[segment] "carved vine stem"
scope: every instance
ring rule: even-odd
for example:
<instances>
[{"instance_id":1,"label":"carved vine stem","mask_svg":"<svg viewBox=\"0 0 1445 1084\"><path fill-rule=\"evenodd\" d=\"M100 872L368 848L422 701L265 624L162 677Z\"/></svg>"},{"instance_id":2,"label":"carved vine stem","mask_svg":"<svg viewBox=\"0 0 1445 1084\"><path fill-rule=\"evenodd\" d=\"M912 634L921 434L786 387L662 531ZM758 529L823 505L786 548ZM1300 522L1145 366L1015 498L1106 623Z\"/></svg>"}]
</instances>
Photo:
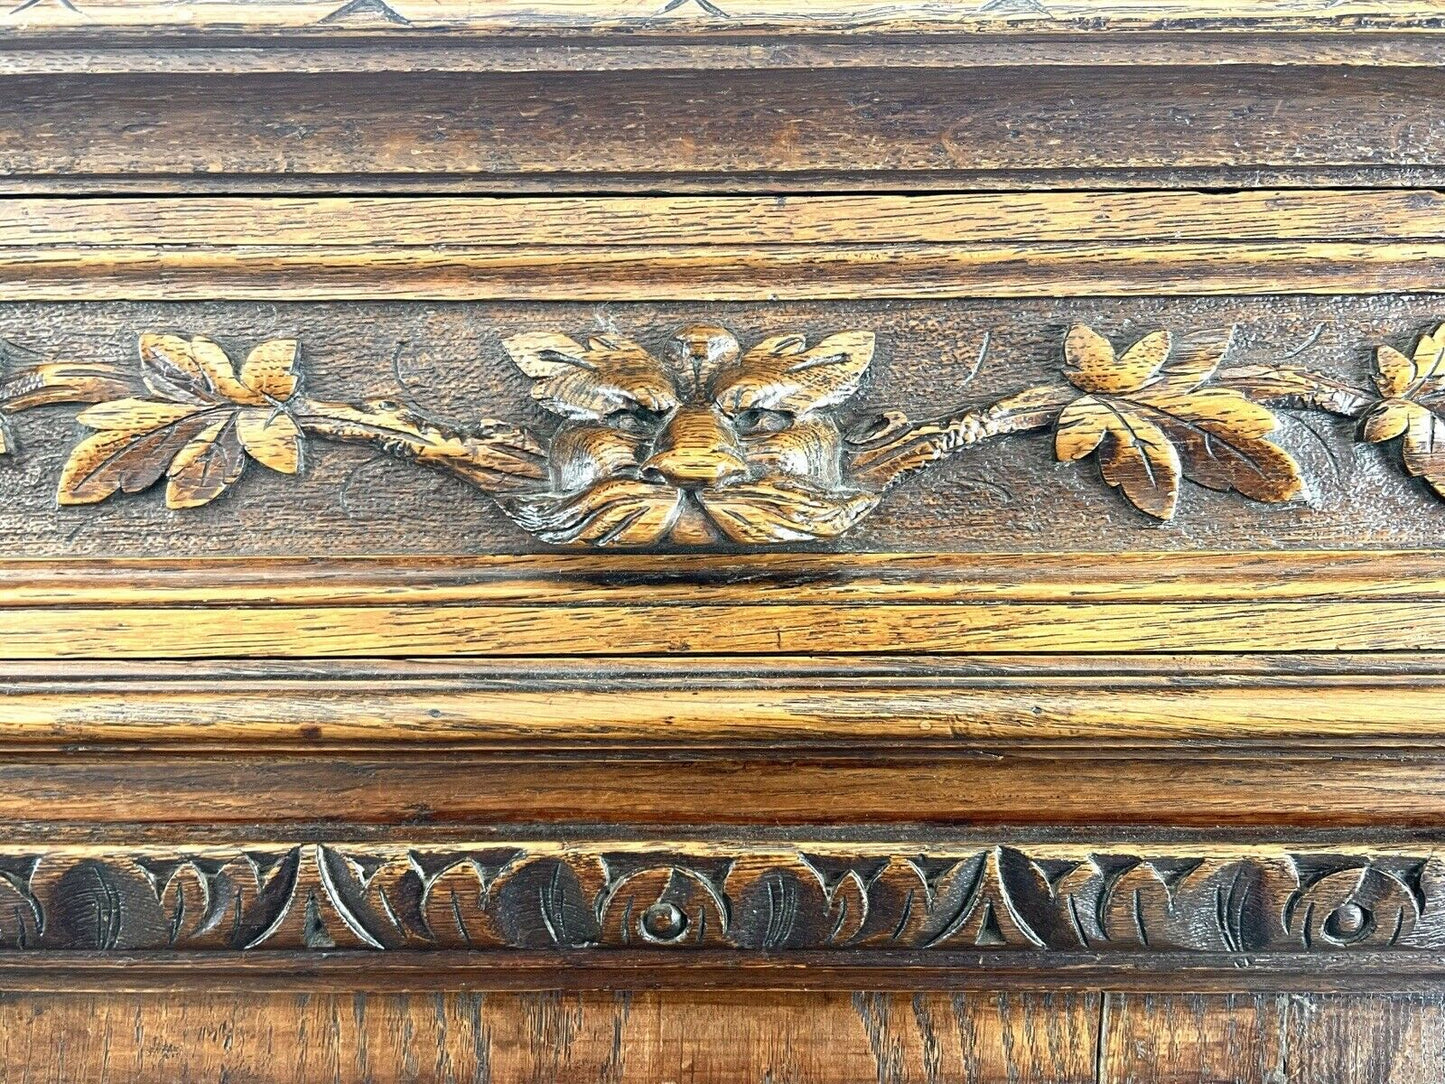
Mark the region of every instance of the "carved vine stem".
<instances>
[{"instance_id":1,"label":"carved vine stem","mask_svg":"<svg viewBox=\"0 0 1445 1084\"><path fill-rule=\"evenodd\" d=\"M934 463L990 438L1052 426L1062 408L1078 396L1074 389L1061 386L1039 386L1000 400L984 408L964 411L945 419L912 425L901 411L889 411L879 417L868 430L850 440L850 471L860 484L881 492Z\"/></svg>"},{"instance_id":2,"label":"carved vine stem","mask_svg":"<svg viewBox=\"0 0 1445 1084\"><path fill-rule=\"evenodd\" d=\"M1329 375L1303 367L1262 365L1248 365L1221 370L1218 382L1221 386L1233 388L1250 399L1289 409L1322 411L1349 418L1359 418L1380 400L1377 394L1355 388Z\"/></svg>"},{"instance_id":3,"label":"carved vine stem","mask_svg":"<svg viewBox=\"0 0 1445 1084\"><path fill-rule=\"evenodd\" d=\"M490 494L533 488L547 477L546 449L531 433L520 427L485 419L474 429L460 429L441 425L388 401L351 404L300 398L289 404L291 416L303 432L334 441L365 444L379 448L388 454L457 476Z\"/></svg>"},{"instance_id":4,"label":"carved vine stem","mask_svg":"<svg viewBox=\"0 0 1445 1084\"><path fill-rule=\"evenodd\" d=\"M443 426L388 400L351 404L297 396L285 403L285 412L303 433L339 442L368 444L403 459L457 476L490 494L534 487L546 476L546 450L530 432L515 425L483 420L472 430ZM11 413L47 405L104 403L148 394L141 377L106 364L55 362L22 367L0 379L0 412Z\"/></svg>"}]
</instances>

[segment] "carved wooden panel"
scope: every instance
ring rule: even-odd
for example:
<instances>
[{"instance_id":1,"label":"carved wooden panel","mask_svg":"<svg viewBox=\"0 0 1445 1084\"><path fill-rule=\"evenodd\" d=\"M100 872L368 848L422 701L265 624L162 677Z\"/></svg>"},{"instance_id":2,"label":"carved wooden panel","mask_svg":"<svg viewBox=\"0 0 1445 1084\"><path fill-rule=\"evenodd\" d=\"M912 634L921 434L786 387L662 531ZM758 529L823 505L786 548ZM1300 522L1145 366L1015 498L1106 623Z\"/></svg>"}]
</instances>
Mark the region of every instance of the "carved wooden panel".
<instances>
[{"instance_id":1,"label":"carved wooden panel","mask_svg":"<svg viewBox=\"0 0 1445 1084\"><path fill-rule=\"evenodd\" d=\"M1403 302L1276 300L1265 318L1248 302L858 304L706 312L720 323L686 323L688 309L614 310L596 333L519 329L573 326L585 312L561 307L546 315L468 307L312 305L268 311L264 326L246 306L89 306L10 311L6 394L7 526L24 554L82 552L101 528L109 554L142 554L158 521L153 499L127 497L164 479L170 506L207 509L165 519L172 554L203 553L221 537L244 552L361 551L457 552L537 549L539 543L671 548L825 541L860 550L1210 548L1350 546L1365 530L1387 545L1429 547L1438 535L1430 427L1439 425L1434 303L1424 298ZM79 414L82 438L52 405L96 403ZM711 384L685 384L691 357L704 358ZM442 472L450 481L383 462L385 455ZM781 383L790 367L818 378L806 386ZM658 465L666 459L689 477L670 480ZM106 512L69 510L109 498ZM1171 521L1167 529L1144 532L1150 518Z\"/></svg>"}]
</instances>

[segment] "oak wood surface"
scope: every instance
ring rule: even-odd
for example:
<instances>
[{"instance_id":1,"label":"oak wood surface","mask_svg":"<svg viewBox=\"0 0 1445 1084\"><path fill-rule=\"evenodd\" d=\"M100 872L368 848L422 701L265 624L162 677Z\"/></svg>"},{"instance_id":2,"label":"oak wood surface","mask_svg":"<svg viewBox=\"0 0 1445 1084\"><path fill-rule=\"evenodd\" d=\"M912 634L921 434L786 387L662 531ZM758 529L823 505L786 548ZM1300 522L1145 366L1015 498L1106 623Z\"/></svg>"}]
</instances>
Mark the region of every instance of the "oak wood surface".
<instances>
[{"instance_id":1,"label":"oak wood surface","mask_svg":"<svg viewBox=\"0 0 1445 1084\"><path fill-rule=\"evenodd\" d=\"M688 3L657 8L649 3L610 3L605 0L550 0L542 4L520 0L480 4L466 0L393 0L385 5L336 3L331 0L219 0L179 7L158 0L87 0L82 4L24 4L9 12L3 25L13 34L34 35L85 28L100 32L113 27L199 29L221 34L266 31L381 29L394 33L399 25L460 32L522 35L550 31L738 31L779 30L809 33L977 30L1066 31L1088 28L1096 32L1159 28L1329 30L1340 32L1393 28L1430 30L1438 28L1438 8L1418 0L1211 0L1175 0L1113 4L1098 0L1051 0L1050 5L941 5L915 0L880 5L869 0L827 0L802 10L788 0L735 0L726 12L716 5Z\"/></svg>"},{"instance_id":2,"label":"oak wood surface","mask_svg":"<svg viewBox=\"0 0 1445 1084\"><path fill-rule=\"evenodd\" d=\"M1204 656L894 658L872 660L849 656L740 660L727 658L598 660L584 669L569 659L320 662L96 663L57 674L49 663L0 666L0 744L10 751L98 748L320 752L425 748L574 751L621 749L682 752L735 749L864 750L877 760L904 749L943 755L987 748L1176 749L1184 756L1206 749L1373 749L1409 753L1434 751L1445 741L1445 660L1433 654L1387 662L1368 655L1237 658Z\"/></svg>"},{"instance_id":3,"label":"oak wood surface","mask_svg":"<svg viewBox=\"0 0 1445 1084\"><path fill-rule=\"evenodd\" d=\"M1431 828L1445 812L1445 761L1433 756L1358 751L1261 754L1254 750L1177 758L1115 752L1084 756L986 750L944 759L922 753L873 766L863 756L787 753L763 763L746 752L676 759L661 752L645 758L623 753L590 762L541 756L472 755L438 750L432 753L331 755L77 752L10 756L0 767L0 816L33 823L241 825L265 822L310 825L327 821L361 824L676 823L864 824L875 823L1232 826Z\"/></svg>"},{"instance_id":4,"label":"oak wood surface","mask_svg":"<svg viewBox=\"0 0 1445 1084\"><path fill-rule=\"evenodd\" d=\"M1003 242L1119 241L1442 240L1445 195L1431 190L1321 190L1213 192L1092 192L966 193L943 195L831 195L773 198L738 196L568 197L356 197L18 198L0 202L0 244L7 246L83 246L93 251L136 247L331 246L397 247L466 246L487 248L552 247L567 251L598 246L671 244L680 246L878 244L904 245Z\"/></svg>"},{"instance_id":5,"label":"oak wood surface","mask_svg":"<svg viewBox=\"0 0 1445 1084\"><path fill-rule=\"evenodd\" d=\"M1067 378L1067 331L1081 323L1123 345L1167 332L1181 343L1235 329L1215 383L1267 368L1302 366L1349 390L1343 416L1293 406L1265 388L1253 394L1272 403L1269 441L1296 462L1293 488L1269 488L1267 506L1191 484L1179 487L1172 523L1158 531L1103 484L1095 462L1060 462L1056 416L1045 412L1008 437L961 440L927 475L903 478L832 545L856 552L990 552L1426 548L1437 545L1445 509L1387 433L1373 444L1353 419L1382 407L1380 350L1415 352L1441 318L1436 295L1317 298L1274 296L1263 298L1054 299L773 303L764 307L705 303L591 305L255 302L14 304L0 312L11 413L0 520L17 556L153 557L159 534L173 556L528 552L544 545L492 502L467 474L466 438L488 417L542 442L513 460L535 481L540 450L559 428L504 347L511 335L545 332L587 337L589 328L608 329L662 355L679 329L714 320L750 347L794 329L816 344L841 331L873 334L874 352L865 386L833 414L853 433L900 409L919 425L942 416L937 432L989 418L990 403L1038 386L1057 396L1054 411L1084 396ZM141 394L140 336L157 334L212 338L239 361L265 342L294 341L302 390L289 408L310 430L294 476L255 465L216 502L173 516L160 492L120 496L93 507L57 505L58 480L79 440L72 406L36 404L19 415L32 364L92 366L125 384L101 397ZM357 403L435 435L432 442L389 444L337 428L336 417L354 417ZM455 448L463 475L424 469L428 453ZM557 253L555 273L565 275L565 254Z\"/></svg>"},{"instance_id":6,"label":"oak wood surface","mask_svg":"<svg viewBox=\"0 0 1445 1084\"><path fill-rule=\"evenodd\" d=\"M155 34L111 25L103 35L77 36L66 31L0 35L0 75L246 74L392 72L536 72L613 71L634 72L907 68L975 69L1009 65L1126 67L1161 66L1230 67L1248 65L1371 67L1440 67L1437 33L1403 26L1366 34L1342 33L1328 25L1238 32L1221 26L1181 36L1144 30L1122 35L1093 35L1085 28L1047 34L1011 33L994 30L854 37L807 34L694 34L681 29L657 34L639 26L621 34L493 35L482 49L424 32L414 35L388 28L370 36L330 24L322 33L274 33L262 42L253 33L237 39L170 29L165 39L128 40L129 34Z\"/></svg>"},{"instance_id":7,"label":"oak wood surface","mask_svg":"<svg viewBox=\"0 0 1445 1084\"><path fill-rule=\"evenodd\" d=\"M1359 0L1306 3L710 3L34 0L0 12L0 193L0 218L0 448L0 822L0 1079L1342 1081L1426 1081L1440 1077L1440 826L1445 820L1445 593L1437 559L1445 495L1441 199L1445 73L1436 5ZM774 553L678 553L724 540L695 522L648 535L649 553L593 558L552 552L568 533L516 496L575 471L714 467L762 426L801 420L814 443L801 478L877 482L789 520L800 487L774 489ZM659 406L647 452L606 462L611 387ZM157 411L193 427L165 456L124 461ZM792 384L784 417L740 417L774 380ZM714 370L740 357L748 381L717 385ZM1180 425L1150 446L1159 410Z\"/></svg>"},{"instance_id":8,"label":"oak wood surface","mask_svg":"<svg viewBox=\"0 0 1445 1084\"><path fill-rule=\"evenodd\" d=\"M261 649L272 656L335 657L602 655L823 653L868 655L984 652L1417 651L1445 638L1445 603L1430 601L1401 604L1389 613L1368 602L1288 601L1261 606L1242 603L1012 603L900 604L881 607L797 605L709 605L556 607L425 605L239 607L215 604L198 613L136 606L48 609L10 608L0 632L0 659L150 658L164 642L167 657L208 658Z\"/></svg>"},{"instance_id":9,"label":"oak wood surface","mask_svg":"<svg viewBox=\"0 0 1445 1084\"><path fill-rule=\"evenodd\" d=\"M0 1055L11 1067L28 1066L15 1081L214 1079L222 1069L237 1082L412 1080L618 1081L709 1080L926 1084L953 1079L988 1084L1197 1084L1225 1080L1281 1084L1431 1084L1442 1071L1438 999L1421 996L1370 997L1314 994L1188 995L953 992L909 994L861 990L854 993L771 994L533 993L195 995L5 995L0 998Z\"/></svg>"},{"instance_id":10,"label":"oak wood surface","mask_svg":"<svg viewBox=\"0 0 1445 1084\"><path fill-rule=\"evenodd\" d=\"M1190 170L1274 171L1308 177L1307 170L1434 169L1442 166L1440 133L1421 120L1442 93L1442 71L1429 68L1261 67L1231 68L1027 68L962 71L938 70L666 72L641 82L625 73L433 73L154 77L13 76L0 109L0 169L12 194L32 181L64 176L67 191L104 189L115 176L152 185L170 180L225 194L246 179L311 187L319 183L397 182L403 191L419 177L459 185L489 177L509 191L546 190L556 181L586 176L590 191L690 182L717 192L774 191L779 180L795 174L813 190L852 189L858 177L884 178L891 191L927 183L930 174L1088 174L1091 188L1115 174L1143 170L1159 184ZM754 109L757 101L787 101L787 111Z\"/></svg>"}]
</instances>

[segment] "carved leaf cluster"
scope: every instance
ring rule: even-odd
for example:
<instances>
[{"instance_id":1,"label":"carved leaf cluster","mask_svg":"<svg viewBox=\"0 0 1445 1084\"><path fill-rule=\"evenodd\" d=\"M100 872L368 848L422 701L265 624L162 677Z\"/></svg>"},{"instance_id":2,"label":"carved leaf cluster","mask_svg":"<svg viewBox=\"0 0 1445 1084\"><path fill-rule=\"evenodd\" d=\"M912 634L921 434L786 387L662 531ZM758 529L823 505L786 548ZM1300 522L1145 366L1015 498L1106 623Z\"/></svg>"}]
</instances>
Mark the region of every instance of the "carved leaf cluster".
<instances>
[{"instance_id":1,"label":"carved leaf cluster","mask_svg":"<svg viewBox=\"0 0 1445 1084\"><path fill-rule=\"evenodd\" d=\"M1057 418L1055 450L1060 460L1075 461L1096 453L1104 480L1144 513L1164 521L1174 516L1183 477L1215 490L1233 490L1257 501L1280 502L1299 497L1303 489L1299 466L1289 454L1266 438L1278 427L1273 413L1233 389L1209 385L1229 344L1207 338L1178 344L1168 330L1149 334L1118 354L1110 341L1084 325L1075 325L1065 337L1066 378L1084 394L1064 407Z\"/></svg>"},{"instance_id":2,"label":"carved leaf cluster","mask_svg":"<svg viewBox=\"0 0 1445 1084\"><path fill-rule=\"evenodd\" d=\"M1445 497L1445 331L1444 324L1419 338L1412 356L1408 357L1388 345L1378 347L1374 380L1382 399L1365 414L1361 428L1362 439L1373 444L1400 438L1404 466L1411 476L1423 479L1438 495Z\"/></svg>"},{"instance_id":3,"label":"carved leaf cluster","mask_svg":"<svg viewBox=\"0 0 1445 1084\"><path fill-rule=\"evenodd\" d=\"M249 458L281 473L295 474L301 465L301 432L285 406L297 390L297 342L288 338L266 341L251 350L238 371L223 349L210 338L146 333L139 340L141 371L147 395L102 402L83 411L77 420L97 432L75 446L61 473L58 501L65 505L97 503L117 493L137 493L167 476L166 504L175 509L201 506L221 495L240 477Z\"/></svg>"}]
</instances>

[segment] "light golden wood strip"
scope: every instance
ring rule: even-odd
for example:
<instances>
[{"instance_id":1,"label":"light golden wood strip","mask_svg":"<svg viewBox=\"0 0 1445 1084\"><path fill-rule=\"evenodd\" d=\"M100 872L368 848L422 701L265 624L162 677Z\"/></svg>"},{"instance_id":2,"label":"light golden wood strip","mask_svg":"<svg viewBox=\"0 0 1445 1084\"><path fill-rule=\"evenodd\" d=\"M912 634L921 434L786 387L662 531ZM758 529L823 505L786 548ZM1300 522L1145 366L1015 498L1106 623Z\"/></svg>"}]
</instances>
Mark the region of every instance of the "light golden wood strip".
<instances>
[{"instance_id":1,"label":"light golden wood strip","mask_svg":"<svg viewBox=\"0 0 1445 1084\"><path fill-rule=\"evenodd\" d=\"M573 249L293 247L173 248L0 248L0 301L282 299L614 301L617 297L701 301L832 300L902 298L1207 295L1277 292L1323 294L1430 291L1445 279L1445 243L1185 242L1116 247L1088 242L1029 244L916 245L624 246Z\"/></svg>"},{"instance_id":2,"label":"light golden wood strip","mask_svg":"<svg viewBox=\"0 0 1445 1084\"><path fill-rule=\"evenodd\" d=\"M0 246L82 246L115 249L142 246L365 246L560 247L570 251L583 247L653 244L683 245L912 244L1223 240L1412 240L1445 238L1445 193L1434 191L1327 190L1313 191L1268 190L1223 194L1192 192L1047 192L896 196L739 197L719 196L496 198L396 197L110 199L25 198L0 201Z\"/></svg>"},{"instance_id":3,"label":"light golden wood strip","mask_svg":"<svg viewBox=\"0 0 1445 1084\"><path fill-rule=\"evenodd\" d=\"M509 605L212 607L196 610L122 606L99 608L12 608L0 628L0 659L229 656L330 657L434 655L673 654L1067 652L1416 651L1445 641L1445 602L1396 603L1324 602L1045 604L966 603L876 606L767 605L530 607Z\"/></svg>"},{"instance_id":4,"label":"light golden wood strip","mask_svg":"<svg viewBox=\"0 0 1445 1084\"><path fill-rule=\"evenodd\" d=\"M1047 67L1258 66L1440 67L1443 60L1434 34L1403 29L1373 34L1342 34L1300 26L1286 32L1255 31L1246 35L1219 28L1180 35L1090 35L934 34L930 38L858 35L843 40L791 34L783 47L775 38L749 34L725 38L641 35L554 36L543 41L497 35L481 50L456 35L446 41L383 35L368 42L385 48L357 48L356 38L287 36L259 46L209 38L166 47L135 48L114 28L106 39L90 38L0 50L0 74L51 76L145 74L168 76L275 75L410 72L641 72L857 69L973 69L1009 66Z\"/></svg>"},{"instance_id":5,"label":"light golden wood strip","mask_svg":"<svg viewBox=\"0 0 1445 1084\"><path fill-rule=\"evenodd\" d=\"M1348 745L1419 751L1445 745L1445 675L1359 678L1330 674L1292 681L1259 677L1224 686L1176 659L1179 675L1145 680L1102 672L1097 678L997 677L961 683L929 678L780 680L771 678L772 661L743 660L734 664L738 678L724 685L659 679L649 688L598 675L595 688L528 688L520 672L509 683L523 688L456 688L464 681L348 680L344 672L295 680L211 681L201 668L186 682L91 681L17 682L0 672L0 745L13 749L122 744L155 748L297 750L410 746L514 749L567 747L731 749L760 744L830 750L861 746L961 751L989 745L1080 746L1096 750L1148 743L1288 743L1341 748Z\"/></svg>"},{"instance_id":6,"label":"light golden wood strip","mask_svg":"<svg viewBox=\"0 0 1445 1084\"><path fill-rule=\"evenodd\" d=\"M1372 751L1325 750L1267 756L1254 749L1214 755L1196 749L1185 756L981 752L970 755L858 756L819 753L762 758L753 753L691 757L623 753L606 759L455 751L294 754L231 750L209 753L172 751L119 756L99 750L0 758L0 818L71 838L93 838L93 826L152 825L161 831L188 824L203 833L227 826L344 824L377 826L424 825L444 829L470 825L651 825L677 832L679 825L1010 825L1099 832L1101 826L1207 828L1243 826L1271 829L1273 838L1316 828L1437 830L1445 814L1445 758L1380 755Z\"/></svg>"},{"instance_id":7,"label":"light golden wood strip","mask_svg":"<svg viewBox=\"0 0 1445 1084\"><path fill-rule=\"evenodd\" d=\"M615 991L580 993L441 992L414 996L390 991L250 993L191 990L145 994L21 994L0 998L0 1059L11 1065L32 1065L32 1084L71 1084L75 1080L139 1081L229 1079L294 1084L359 1084L394 1079L476 1081L612 1081L616 1084L653 1084L665 1080L773 1081L915 1084L1194 1084L1223 1080L1269 1081L1273 1084L1436 1084L1445 1068L1445 1000L1438 994L1279 993L1235 994L920 992Z\"/></svg>"},{"instance_id":8,"label":"light golden wood strip","mask_svg":"<svg viewBox=\"0 0 1445 1084\"><path fill-rule=\"evenodd\" d=\"M66 5L53 1L17 4L0 19L0 26L27 31L126 28L165 28L227 32L311 29L326 32L385 30L394 35L401 25L489 34L593 31L664 32L705 29L716 32L768 29L809 33L980 30L1072 31L1083 25L1095 30L1171 28L1183 22L1195 28L1224 27L1243 31L1270 27L1347 30L1363 19L1373 26L1434 28L1438 6L1418 0L1171 0L1114 4L1099 0L1049 0L1047 6L1025 4L1006 7L987 3L940 4L917 0L881 5L874 0L829 0L801 5L797 0L733 0L725 6L691 3L660 5L652 0L544 0L497 0L481 4L468 0L387 0L385 7L348 5L344 0L205 0L183 4L162 0L82 0Z\"/></svg>"},{"instance_id":9,"label":"light golden wood strip","mask_svg":"<svg viewBox=\"0 0 1445 1084\"><path fill-rule=\"evenodd\" d=\"M855 553L675 554L660 563L655 556L620 553L548 553L528 556L77 560L69 559L0 559L0 608L294 604L359 605L523 603L562 606L745 603L789 604L816 603L847 604L1001 602L1234 602L1301 600L1445 601L1445 553L1437 551L1347 551L1281 550L1254 552L1201 551L1098 553Z\"/></svg>"}]
</instances>

